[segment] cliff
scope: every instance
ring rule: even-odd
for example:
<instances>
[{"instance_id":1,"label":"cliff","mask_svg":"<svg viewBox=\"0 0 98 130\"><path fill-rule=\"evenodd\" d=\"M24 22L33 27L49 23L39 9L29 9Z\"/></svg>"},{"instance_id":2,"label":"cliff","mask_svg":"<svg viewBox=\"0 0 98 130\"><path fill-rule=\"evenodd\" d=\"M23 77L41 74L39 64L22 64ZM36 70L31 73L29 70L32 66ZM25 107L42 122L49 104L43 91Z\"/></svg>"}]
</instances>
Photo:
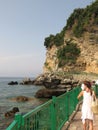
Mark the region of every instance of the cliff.
<instances>
[{"instance_id":1,"label":"cliff","mask_svg":"<svg viewBox=\"0 0 98 130\"><path fill-rule=\"evenodd\" d=\"M89 5L84 9L75 9L74 11L70 16L65 27L63 28L61 32L55 35L55 36L51 34L49 37L45 38L45 40L44 44L47 50L46 54L46 58L43 69L44 71L44 73L57 72L78 72L97 73L98 75L98 0L97 0L90 5Z\"/></svg>"}]
</instances>

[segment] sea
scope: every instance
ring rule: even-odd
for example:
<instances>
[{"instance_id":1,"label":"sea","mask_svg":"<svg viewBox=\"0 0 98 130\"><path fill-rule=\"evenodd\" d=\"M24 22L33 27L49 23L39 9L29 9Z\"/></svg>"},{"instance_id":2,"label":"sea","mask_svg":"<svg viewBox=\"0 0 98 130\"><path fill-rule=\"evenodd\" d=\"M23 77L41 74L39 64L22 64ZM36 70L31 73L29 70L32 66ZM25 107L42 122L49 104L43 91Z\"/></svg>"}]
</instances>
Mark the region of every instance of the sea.
<instances>
[{"instance_id":1,"label":"sea","mask_svg":"<svg viewBox=\"0 0 98 130\"><path fill-rule=\"evenodd\" d=\"M5 117L4 114L8 111L12 110L13 107L18 107L20 112L22 113L26 113L30 111L40 105L44 103L45 101L46 103L46 99L40 99L35 97L35 93L40 89L44 88L44 86L27 85L23 85L19 84L25 79L22 77L0 77L0 130L2 130L6 129L6 126L7 128L11 121L11 120ZM25 102L18 102L15 100L11 100L17 97L18 96L25 96L31 98L32 100ZM17 81L18 83L18 85L8 85L9 81L10 82L13 81ZM29 78L32 80L35 78Z\"/></svg>"}]
</instances>

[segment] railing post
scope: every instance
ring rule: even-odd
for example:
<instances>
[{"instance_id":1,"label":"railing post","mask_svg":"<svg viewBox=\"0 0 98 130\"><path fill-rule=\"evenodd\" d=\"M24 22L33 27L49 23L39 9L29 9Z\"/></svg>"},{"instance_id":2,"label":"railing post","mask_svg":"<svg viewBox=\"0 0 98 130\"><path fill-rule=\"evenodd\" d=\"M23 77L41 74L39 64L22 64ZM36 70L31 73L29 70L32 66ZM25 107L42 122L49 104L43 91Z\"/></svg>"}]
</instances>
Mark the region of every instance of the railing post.
<instances>
[{"instance_id":1,"label":"railing post","mask_svg":"<svg viewBox=\"0 0 98 130\"><path fill-rule=\"evenodd\" d=\"M66 120L70 119L69 118L69 92L66 93L66 98L65 102L66 106L65 108L66 116Z\"/></svg>"},{"instance_id":2,"label":"railing post","mask_svg":"<svg viewBox=\"0 0 98 130\"><path fill-rule=\"evenodd\" d=\"M18 123L18 130L21 130L22 122L22 115L20 114L15 114L15 119Z\"/></svg>"},{"instance_id":3,"label":"railing post","mask_svg":"<svg viewBox=\"0 0 98 130\"><path fill-rule=\"evenodd\" d=\"M51 111L51 130L56 130L56 107L55 109L56 101L56 97L54 95L52 98Z\"/></svg>"},{"instance_id":4,"label":"railing post","mask_svg":"<svg viewBox=\"0 0 98 130\"><path fill-rule=\"evenodd\" d=\"M74 91L74 98L73 96L74 100L74 111L78 102L77 96L77 92L76 88L72 91Z\"/></svg>"}]
</instances>

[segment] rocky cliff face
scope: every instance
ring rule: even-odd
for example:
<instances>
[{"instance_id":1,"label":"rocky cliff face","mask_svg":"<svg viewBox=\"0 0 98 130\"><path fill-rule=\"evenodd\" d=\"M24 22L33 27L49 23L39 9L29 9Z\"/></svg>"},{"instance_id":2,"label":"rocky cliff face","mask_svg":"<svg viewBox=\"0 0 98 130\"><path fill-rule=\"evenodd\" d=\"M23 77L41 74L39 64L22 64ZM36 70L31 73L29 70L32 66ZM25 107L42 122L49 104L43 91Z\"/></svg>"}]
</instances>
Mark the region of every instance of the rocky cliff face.
<instances>
[{"instance_id":1,"label":"rocky cliff face","mask_svg":"<svg viewBox=\"0 0 98 130\"><path fill-rule=\"evenodd\" d=\"M75 64L67 64L63 67L59 68L58 65L57 50L60 48L55 46L55 45L50 48L47 49L46 56L46 60L44 66L44 73L48 72L63 71L82 71L87 72L98 73L98 27L96 27L93 32L94 33L89 32L85 32L81 38L77 38L73 36L72 37L71 31L67 31L64 37L64 42L65 40L64 44L66 45L66 41L71 40L69 39L73 39L73 42L77 44L77 45L80 49L80 54Z\"/></svg>"},{"instance_id":2,"label":"rocky cliff face","mask_svg":"<svg viewBox=\"0 0 98 130\"><path fill-rule=\"evenodd\" d=\"M91 17L89 22L87 23L89 24L84 24L83 28L84 28L85 31L83 32L82 36L78 37L76 37L73 33L74 28L78 22L77 23L77 19L74 18L74 22L72 26L71 24L71 27L66 29L66 32L64 34L64 43L62 45L58 46L56 46L55 42L53 43L51 47L47 47L46 58L46 60L43 69L45 74L46 73L47 73L59 71L69 72L70 71L84 72L91 73L97 73L98 75L98 19L95 21L97 21L95 25L94 20L98 16L97 12L94 10L93 14L91 14ZM76 60L75 64L67 62L64 66L60 67L59 64L59 60L57 56L57 51L64 46L66 46L68 41L70 41L70 40L77 45L77 46L80 50L80 53ZM95 4L97 8L98 4L98 0L96 0L96 5L94 2L93 6L87 7L87 10L89 10L89 8L93 8L94 4ZM86 12L86 9L83 11ZM95 9L98 10L98 8ZM79 20L81 21L80 18ZM96 17L95 16L96 14Z\"/></svg>"}]
</instances>

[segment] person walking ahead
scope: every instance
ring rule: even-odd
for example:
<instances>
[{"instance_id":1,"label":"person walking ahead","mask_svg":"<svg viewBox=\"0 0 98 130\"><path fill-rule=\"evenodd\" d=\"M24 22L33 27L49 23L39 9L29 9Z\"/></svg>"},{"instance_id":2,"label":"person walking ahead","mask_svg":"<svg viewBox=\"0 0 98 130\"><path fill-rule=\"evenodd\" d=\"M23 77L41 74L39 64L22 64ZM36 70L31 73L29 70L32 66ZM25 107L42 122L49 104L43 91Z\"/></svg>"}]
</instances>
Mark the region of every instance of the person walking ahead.
<instances>
[{"instance_id":1,"label":"person walking ahead","mask_svg":"<svg viewBox=\"0 0 98 130\"><path fill-rule=\"evenodd\" d=\"M83 82L84 86L85 89L80 92L77 98L79 99L82 95L83 97L82 112L82 117L81 117L83 125L83 130L88 130L86 129L87 127L87 122L89 126L89 130L93 130L93 125L94 115L91 109L91 103L94 97L94 100L96 96L94 91L92 91L91 87L91 83L89 81L85 81Z\"/></svg>"}]
</instances>

